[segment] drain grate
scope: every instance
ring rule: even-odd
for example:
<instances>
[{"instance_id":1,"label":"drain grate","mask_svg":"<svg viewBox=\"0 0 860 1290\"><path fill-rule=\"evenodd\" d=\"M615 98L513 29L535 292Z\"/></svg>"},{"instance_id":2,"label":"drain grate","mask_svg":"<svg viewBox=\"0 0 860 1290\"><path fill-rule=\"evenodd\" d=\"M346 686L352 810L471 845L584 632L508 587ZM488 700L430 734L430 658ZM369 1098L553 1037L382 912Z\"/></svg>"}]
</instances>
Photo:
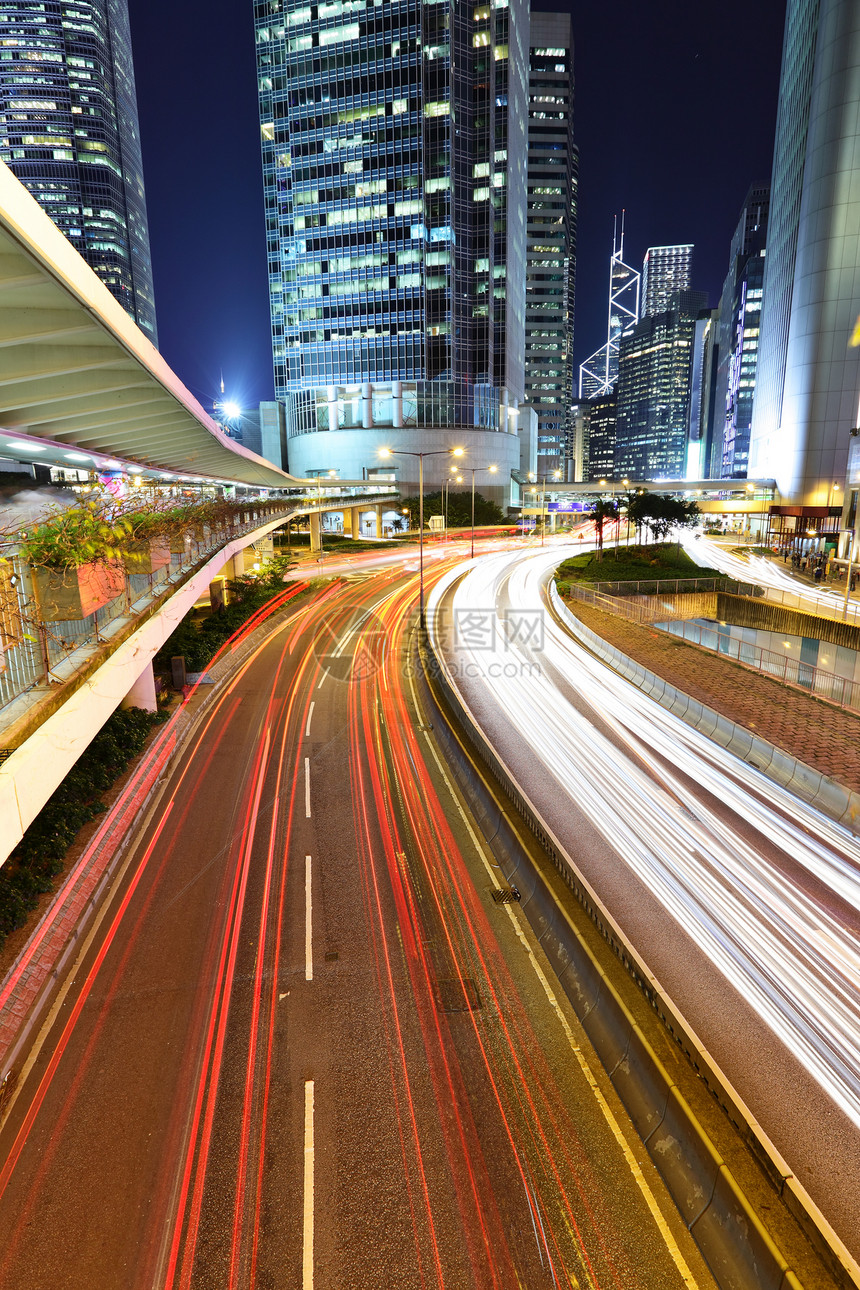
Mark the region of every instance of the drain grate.
<instances>
[{"instance_id":1,"label":"drain grate","mask_svg":"<svg viewBox=\"0 0 860 1290\"><path fill-rule=\"evenodd\" d=\"M493 900L498 904L505 904L518 902L522 899L519 891L515 886L497 888L492 891Z\"/></svg>"},{"instance_id":2,"label":"drain grate","mask_svg":"<svg viewBox=\"0 0 860 1290\"><path fill-rule=\"evenodd\" d=\"M481 1001L474 981L469 977L437 980L434 984L434 994L438 1008L446 1012L473 1011L481 1008Z\"/></svg>"}]
</instances>

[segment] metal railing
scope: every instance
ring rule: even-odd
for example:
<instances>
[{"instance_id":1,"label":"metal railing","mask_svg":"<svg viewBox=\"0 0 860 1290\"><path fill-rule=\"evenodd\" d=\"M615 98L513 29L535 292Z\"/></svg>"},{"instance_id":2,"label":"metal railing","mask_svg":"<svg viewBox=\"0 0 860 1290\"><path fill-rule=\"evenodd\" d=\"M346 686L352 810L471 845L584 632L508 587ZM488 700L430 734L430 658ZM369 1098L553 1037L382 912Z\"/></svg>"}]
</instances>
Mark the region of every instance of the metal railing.
<instances>
[{"instance_id":1,"label":"metal railing","mask_svg":"<svg viewBox=\"0 0 860 1290\"><path fill-rule=\"evenodd\" d=\"M715 591L707 589L696 592L665 592L661 594L621 595L608 595L584 584L572 583L569 590L570 598L638 624L651 624L670 618L703 617L715 610ZM683 595L687 598L683 604L671 597Z\"/></svg>"},{"instance_id":2,"label":"metal railing","mask_svg":"<svg viewBox=\"0 0 860 1290\"><path fill-rule=\"evenodd\" d=\"M767 590L753 583L739 582L726 577L716 578L660 579L629 581L617 581L597 582L593 584L594 590L608 596L689 594L721 591L740 595L755 596L764 596Z\"/></svg>"},{"instance_id":3,"label":"metal railing","mask_svg":"<svg viewBox=\"0 0 860 1290\"><path fill-rule=\"evenodd\" d=\"M210 527L206 526L185 537L181 551L171 553L170 564L150 574L125 574L123 592L96 612L80 620L47 620L41 616L31 568L11 549L4 552L5 563L0 564L0 714L4 707L31 690L67 680L83 664L97 646L104 644L118 630L120 622L133 622L164 592L182 582L189 573L229 542L268 523L304 515L320 501L316 491L305 498L291 497L280 506L258 502L238 511L236 518ZM391 499L387 489L354 495L352 490L342 494L351 504L366 503L369 507ZM321 507L334 509L335 499L323 495Z\"/></svg>"},{"instance_id":4,"label":"metal railing","mask_svg":"<svg viewBox=\"0 0 860 1290\"><path fill-rule=\"evenodd\" d=\"M773 603L818 617L834 621L851 623L856 626L860 625L860 606L849 600L846 611L844 582L842 588L836 587L832 594L811 592L807 594L769 586L763 589L768 602Z\"/></svg>"},{"instance_id":5,"label":"metal railing","mask_svg":"<svg viewBox=\"0 0 860 1290\"><path fill-rule=\"evenodd\" d=\"M655 625L668 633L759 671L783 683L797 687L846 709L860 711L860 684L793 657L764 649L720 631L717 625L711 626L689 621L675 621Z\"/></svg>"},{"instance_id":6,"label":"metal railing","mask_svg":"<svg viewBox=\"0 0 860 1290\"><path fill-rule=\"evenodd\" d=\"M181 553L172 553L170 565L148 574L125 574L123 591L97 612L78 620L51 620L40 614L32 570L16 553L7 551L0 575L0 710L29 691L66 680L83 664L97 646L104 644L118 629L121 622L133 622L170 587L179 585L191 571L232 540L272 521L289 517L295 506L279 508L250 506L241 519L204 529L199 540L185 540Z\"/></svg>"}]
</instances>

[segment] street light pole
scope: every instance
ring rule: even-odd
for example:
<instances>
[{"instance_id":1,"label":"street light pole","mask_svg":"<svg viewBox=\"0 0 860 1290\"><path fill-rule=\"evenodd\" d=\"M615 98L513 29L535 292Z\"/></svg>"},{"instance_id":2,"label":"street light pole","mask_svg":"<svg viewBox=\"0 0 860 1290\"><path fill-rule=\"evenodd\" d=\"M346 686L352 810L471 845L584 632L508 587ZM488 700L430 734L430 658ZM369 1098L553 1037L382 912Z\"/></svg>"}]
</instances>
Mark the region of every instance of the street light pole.
<instances>
[{"instance_id":1,"label":"street light pole","mask_svg":"<svg viewBox=\"0 0 860 1290\"><path fill-rule=\"evenodd\" d=\"M419 464L419 611L420 623L422 627L426 626L425 613L424 586L424 560L423 551L424 501L423 491L424 485L424 458L428 456L444 455L460 457L464 455L464 449L456 448L424 452L416 452L383 448L378 451L381 457L386 458L392 455L405 455L418 458Z\"/></svg>"},{"instance_id":2,"label":"street light pole","mask_svg":"<svg viewBox=\"0 0 860 1290\"><path fill-rule=\"evenodd\" d=\"M496 473L498 468L494 465L482 468L478 467L469 468L472 474L471 495L471 558L474 559L475 504L475 478L477 471L484 469L492 473Z\"/></svg>"}]
</instances>

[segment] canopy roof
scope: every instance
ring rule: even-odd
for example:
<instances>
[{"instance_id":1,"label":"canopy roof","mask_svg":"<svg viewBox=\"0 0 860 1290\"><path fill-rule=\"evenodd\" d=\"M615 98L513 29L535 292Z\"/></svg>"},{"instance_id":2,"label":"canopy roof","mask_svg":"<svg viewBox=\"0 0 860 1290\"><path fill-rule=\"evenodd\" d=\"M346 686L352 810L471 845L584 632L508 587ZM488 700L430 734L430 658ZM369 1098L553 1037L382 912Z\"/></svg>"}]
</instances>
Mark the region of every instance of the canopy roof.
<instances>
[{"instance_id":1,"label":"canopy roof","mask_svg":"<svg viewBox=\"0 0 860 1290\"><path fill-rule=\"evenodd\" d=\"M86 263L4 163L0 162L0 456L29 462L51 460L74 467L96 452L95 464L104 465L105 457L172 473L272 489L304 484L226 437Z\"/></svg>"}]
</instances>

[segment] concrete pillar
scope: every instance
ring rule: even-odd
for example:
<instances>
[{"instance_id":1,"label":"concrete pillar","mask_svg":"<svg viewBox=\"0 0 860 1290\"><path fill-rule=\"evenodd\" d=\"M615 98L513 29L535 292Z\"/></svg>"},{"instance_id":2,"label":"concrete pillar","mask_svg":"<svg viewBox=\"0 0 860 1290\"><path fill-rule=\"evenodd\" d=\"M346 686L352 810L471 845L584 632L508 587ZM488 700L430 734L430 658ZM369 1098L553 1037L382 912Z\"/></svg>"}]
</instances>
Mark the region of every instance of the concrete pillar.
<instances>
[{"instance_id":1,"label":"concrete pillar","mask_svg":"<svg viewBox=\"0 0 860 1290\"><path fill-rule=\"evenodd\" d=\"M381 539L384 536L383 531L383 505L376 505L374 509L375 512L376 522L375 534L377 539Z\"/></svg>"},{"instance_id":2,"label":"concrete pillar","mask_svg":"<svg viewBox=\"0 0 860 1290\"><path fill-rule=\"evenodd\" d=\"M393 427L398 428L403 427L403 404L402 381L392 381Z\"/></svg>"},{"instance_id":3,"label":"concrete pillar","mask_svg":"<svg viewBox=\"0 0 860 1290\"><path fill-rule=\"evenodd\" d=\"M310 530L310 547L312 553L319 553L321 549L320 526L320 512L312 512L309 514Z\"/></svg>"},{"instance_id":4,"label":"concrete pillar","mask_svg":"<svg viewBox=\"0 0 860 1290\"><path fill-rule=\"evenodd\" d=\"M362 411L362 424L364 428L368 429L372 428L373 423L372 418L372 387L370 383L363 383L361 389Z\"/></svg>"},{"instance_id":5,"label":"concrete pillar","mask_svg":"<svg viewBox=\"0 0 860 1290\"><path fill-rule=\"evenodd\" d=\"M361 537L361 509L353 506L350 510L350 526L353 539Z\"/></svg>"},{"instance_id":6,"label":"concrete pillar","mask_svg":"<svg viewBox=\"0 0 860 1290\"><path fill-rule=\"evenodd\" d=\"M157 702L154 673L151 659L146 665L143 671L121 703L121 709L140 708L152 713L157 712Z\"/></svg>"}]
</instances>

